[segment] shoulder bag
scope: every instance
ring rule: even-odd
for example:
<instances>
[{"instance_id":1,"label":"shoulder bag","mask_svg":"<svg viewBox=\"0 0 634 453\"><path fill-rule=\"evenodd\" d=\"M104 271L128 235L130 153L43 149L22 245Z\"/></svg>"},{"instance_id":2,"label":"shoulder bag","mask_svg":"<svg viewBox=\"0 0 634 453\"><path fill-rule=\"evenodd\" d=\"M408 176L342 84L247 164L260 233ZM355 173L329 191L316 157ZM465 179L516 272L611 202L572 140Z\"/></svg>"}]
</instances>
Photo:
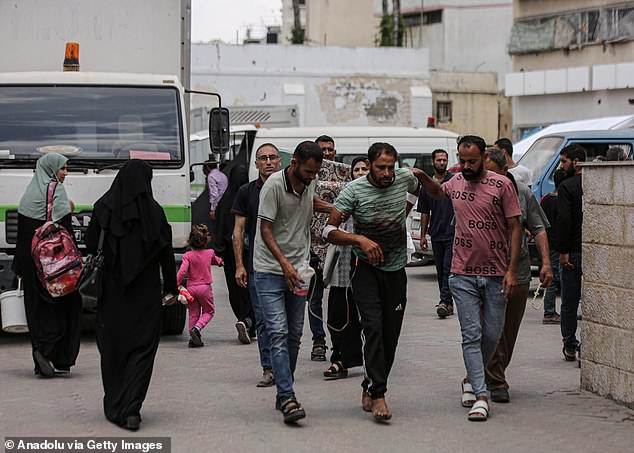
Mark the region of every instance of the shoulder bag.
<instances>
[{"instance_id":1,"label":"shoulder bag","mask_svg":"<svg viewBox=\"0 0 634 453\"><path fill-rule=\"evenodd\" d=\"M86 258L84 268L79 281L79 292L84 300L84 304L95 304L102 294L102 283L104 263L103 250L103 245L105 233L104 229L101 229L96 255L89 254Z\"/></svg>"}]
</instances>

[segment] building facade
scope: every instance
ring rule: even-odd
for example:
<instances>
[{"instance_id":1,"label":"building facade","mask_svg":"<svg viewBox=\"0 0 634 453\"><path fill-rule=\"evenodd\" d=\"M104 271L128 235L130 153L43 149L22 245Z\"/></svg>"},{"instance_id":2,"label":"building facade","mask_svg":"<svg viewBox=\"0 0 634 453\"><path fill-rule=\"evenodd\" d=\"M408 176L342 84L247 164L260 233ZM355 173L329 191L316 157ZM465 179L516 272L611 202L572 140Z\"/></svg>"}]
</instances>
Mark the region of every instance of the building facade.
<instances>
[{"instance_id":1,"label":"building facade","mask_svg":"<svg viewBox=\"0 0 634 453\"><path fill-rule=\"evenodd\" d=\"M319 1L306 1L306 44L311 45L357 47L374 47L380 21L380 17L375 16L372 7L373 0Z\"/></svg>"},{"instance_id":2,"label":"building facade","mask_svg":"<svg viewBox=\"0 0 634 453\"><path fill-rule=\"evenodd\" d=\"M511 60L506 48L512 24L512 0L401 0L401 11L406 29L405 45L413 47L425 47L430 49L431 84L434 113L438 126L462 133L472 133L480 135L490 144L500 137L509 137L512 127L512 120L510 102L503 94L504 78L511 66ZM375 14L381 14L382 4L377 0L375 4Z\"/></svg>"},{"instance_id":3,"label":"building facade","mask_svg":"<svg viewBox=\"0 0 634 453\"><path fill-rule=\"evenodd\" d=\"M556 2L540 0L513 0L514 19L509 48L512 59L512 72L506 76L505 94L513 98L513 114L515 134L517 138L527 130L555 123L607 116L634 114L634 2L590 0L561 0Z\"/></svg>"},{"instance_id":4,"label":"building facade","mask_svg":"<svg viewBox=\"0 0 634 453\"><path fill-rule=\"evenodd\" d=\"M408 48L429 49L431 74L432 112L438 126L462 133L478 133L490 143L502 136L510 136L512 120L510 103L503 95L504 77L511 67L511 60L506 48L509 39L512 22L512 0L400 0L404 27L404 46ZM341 2L322 0L304 0L300 6L300 18L306 33L306 45L332 45L348 47L376 47L378 38L380 19L383 14L383 0L352 0ZM290 40L293 23L292 0L283 0L283 36ZM388 14L392 14L392 1L388 1Z\"/></svg>"},{"instance_id":5,"label":"building facade","mask_svg":"<svg viewBox=\"0 0 634 453\"><path fill-rule=\"evenodd\" d=\"M367 48L277 45L236 45L215 44L192 44L191 65L191 85L194 90L221 92L224 107L248 106L255 111L258 106L296 106L299 126L426 126L428 117L432 115L431 92L429 88L429 53L427 49ZM210 104L210 97L192 94L192 109Z\"/></svg>"}]
</instances>

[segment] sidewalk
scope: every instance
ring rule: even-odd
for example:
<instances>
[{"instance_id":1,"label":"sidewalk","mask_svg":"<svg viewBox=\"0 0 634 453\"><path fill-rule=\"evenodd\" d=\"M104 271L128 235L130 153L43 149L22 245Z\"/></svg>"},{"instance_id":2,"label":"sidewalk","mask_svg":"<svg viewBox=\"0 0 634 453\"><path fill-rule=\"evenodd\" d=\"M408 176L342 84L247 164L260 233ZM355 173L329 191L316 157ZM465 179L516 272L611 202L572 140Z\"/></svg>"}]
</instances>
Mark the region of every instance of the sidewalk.
<instances>
[{"instance_id":1,"label":"sidewalk","mask_svg":"<svg viewBox=\"0 0 634 453\"><path fill-rule=\"evenodd\" d=\"M362 369L352 369L348 380L324 381L321 374L328 364L310 361L310 334L307 321L296 376L296 392L308 415L296 428L283 425L281 414L273 409L275 389L254 387L260 376L256 345L239 345L221 271L215 274L216 316L203 334L205 348L188 350L186 335L162 338L152 382L143 410L143 424L138 436L172 436L172 452L270 451L275 452L569 452L628 452L634 450L634 411L605 399L579 390L579 370L574 362L563 361L559 326L541 325L542 312L528 306L508 375L511 404L491 404L491 418L483 423L467 422L467 409L460 407L460 382L464 375L457 316L440 321L435 314L437 290L433 265L408 269L409 283L405 322L386 400L394 415L390 424L378 424L360 408ZM0 435L128 436L132 434L107 423L102 415L99 358L93 336L84 336L78 364L71 377L46 380L32 377L28 338L0 335Z\"/></svg>"}]
</instances>

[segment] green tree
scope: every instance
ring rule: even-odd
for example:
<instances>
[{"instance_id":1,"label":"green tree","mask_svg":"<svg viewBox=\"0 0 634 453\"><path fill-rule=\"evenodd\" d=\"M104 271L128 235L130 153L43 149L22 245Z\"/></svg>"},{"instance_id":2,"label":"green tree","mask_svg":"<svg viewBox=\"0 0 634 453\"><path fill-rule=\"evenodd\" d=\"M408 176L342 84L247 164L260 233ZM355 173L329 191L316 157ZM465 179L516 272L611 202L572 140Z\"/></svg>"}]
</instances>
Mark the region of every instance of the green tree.
<instances>
[{"instance_id":1,"label":"green tree","mask_svg":"<svg viewBox=\"0 0 634 453\"><path fill-rule=\"evenodd\" d=\"M300 14L300 7L299 0L293 0L292 3L294 23L292 31L291 42L293 44L303 44L305 39L305 30L301 27Z\"/></svg>"}]
</instances>

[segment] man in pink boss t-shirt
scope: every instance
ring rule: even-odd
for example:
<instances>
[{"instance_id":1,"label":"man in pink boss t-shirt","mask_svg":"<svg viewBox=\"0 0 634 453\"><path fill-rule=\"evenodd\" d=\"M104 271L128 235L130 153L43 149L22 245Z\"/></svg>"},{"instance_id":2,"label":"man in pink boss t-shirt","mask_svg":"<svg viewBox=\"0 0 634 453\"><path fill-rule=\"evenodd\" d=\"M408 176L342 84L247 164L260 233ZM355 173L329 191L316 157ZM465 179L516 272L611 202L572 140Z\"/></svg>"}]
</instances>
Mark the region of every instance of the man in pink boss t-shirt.
<instances>
[{"instance_id":1,"label":"man in pink boss t-shirt","mask_svg":"<svg viewBox=\"0 0 634 453\"><path fill-rule=\"evenodd\" d=\"M455 214L455 231L452 262L449 286L457 308L461 328L463 356L468 376L463 383L463 406L470 408L468 419L474 421L485 421L488 417L489 411L485 380L485 367L494 352L503 328L507 296L512 294L517 284L517 271L522 232L519 219L521 213L518 198L509 179L487 170L484 165L486 144L482 138L475 136L463 136L458 139L458 150L461 173L441 185L421 171L414 170L424 188L431 196L451 199Z\"/></svg>"}]
</instances>

